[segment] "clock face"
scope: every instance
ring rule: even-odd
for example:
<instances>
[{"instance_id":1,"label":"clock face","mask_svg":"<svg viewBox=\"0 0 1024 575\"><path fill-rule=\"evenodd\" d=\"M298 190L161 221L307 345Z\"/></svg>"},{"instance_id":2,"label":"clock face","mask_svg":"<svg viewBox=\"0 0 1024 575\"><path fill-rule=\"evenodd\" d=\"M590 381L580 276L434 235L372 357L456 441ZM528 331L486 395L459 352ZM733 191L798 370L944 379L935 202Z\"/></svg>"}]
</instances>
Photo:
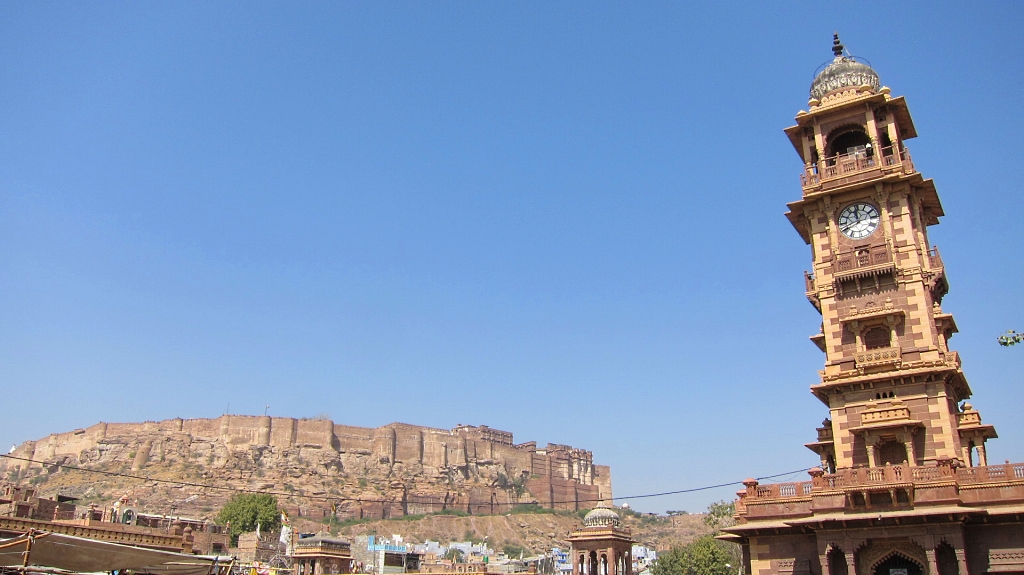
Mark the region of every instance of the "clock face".
<instances>
[{"instance_id":1,"label":"clock face","mask_svg":"<svg viewBox=\"0 0 1024 575\"><path fill-rule=\"evenodd\" d=\"M870 235L878 228L880 217L878 209L872 205L867 203L854 203L841 211L838 221L839 229L846 237L857 240L864 238Z\"/></svg>"}]
</instances>

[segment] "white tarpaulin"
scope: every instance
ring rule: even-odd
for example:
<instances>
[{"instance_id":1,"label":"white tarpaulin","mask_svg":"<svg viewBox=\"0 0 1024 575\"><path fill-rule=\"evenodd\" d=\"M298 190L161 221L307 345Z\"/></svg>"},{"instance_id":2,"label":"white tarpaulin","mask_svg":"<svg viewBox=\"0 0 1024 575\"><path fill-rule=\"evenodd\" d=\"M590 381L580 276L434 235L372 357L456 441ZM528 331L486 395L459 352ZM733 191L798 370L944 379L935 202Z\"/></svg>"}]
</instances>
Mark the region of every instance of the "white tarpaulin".
<instances>
[{"instance_id":1,"label":"white tarpaulin","mask_svg":"<svg viewBox=\"0 0 1024 575\"><path fill-rule=\"evenodd\" d=\"M47 567L82 573L106 572L127 569L140 573L175 575L215 575L219 569L229 567L231 557L192 555L143 548L47 532L34 532L14 539L0 539L0 566L21 566L26 565L31 566Z\"/></svg>"}]
</instances>

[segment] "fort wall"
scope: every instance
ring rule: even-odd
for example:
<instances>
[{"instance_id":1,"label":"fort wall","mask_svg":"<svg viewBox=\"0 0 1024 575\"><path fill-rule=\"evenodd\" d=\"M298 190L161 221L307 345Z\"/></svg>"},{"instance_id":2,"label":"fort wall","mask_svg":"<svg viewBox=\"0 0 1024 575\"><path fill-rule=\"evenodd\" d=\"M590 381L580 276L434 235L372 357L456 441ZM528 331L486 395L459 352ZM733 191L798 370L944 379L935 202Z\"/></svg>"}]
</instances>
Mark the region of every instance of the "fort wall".
<instances>
[{"instance_id":1,"label":"fort wall","mask_svg":"<svg viewBox=\"0 0 1024 575\"><path fill-rule=\"evenodd\" d=\"M610 468L593 464L592 452L558 443L539 449L535 441L514 445L512 433L483 426L460 425L450 430L398 423L372 428L344 425L325 419L304 419L264 416L226 415L212 419L174 419L136 423L100 423L84 429L55 434L19 445L12 455L40 462L85 463L117 462L141 473L148 467L176 461L200 461L212 467L231 467L241 477L262 465L271 465L262 454L267 453L284 471L306 465L309 473L330 475L355 470L371 482L378 476L405 485L403 502L360 509L359 514L386 515L412 507L485 510L499 501L506 506L520 500L515 491L525 485L540 504L574 510L589 507L601 499L611 499ZM30 464L9 460L0 463L5 469L41 467L40 463Z\"/></svg>"}]
</instances>

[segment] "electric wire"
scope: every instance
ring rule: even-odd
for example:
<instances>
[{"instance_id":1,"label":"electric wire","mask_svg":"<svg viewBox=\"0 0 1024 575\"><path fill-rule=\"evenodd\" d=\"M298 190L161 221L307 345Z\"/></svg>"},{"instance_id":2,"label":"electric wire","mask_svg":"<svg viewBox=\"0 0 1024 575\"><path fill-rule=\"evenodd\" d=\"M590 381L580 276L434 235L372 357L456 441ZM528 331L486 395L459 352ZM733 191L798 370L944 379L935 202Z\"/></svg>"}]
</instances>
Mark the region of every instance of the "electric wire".
<instances>
[{"instance_id":1,"label":"electric wire","mask_svg":"<svg viewBox=\"0 0 1024 575\"><path fill-rule=\"evenodd\" d=\"M217 485L178 480L164 479L126 473L93 469L53 462L45 462L7 454L0 454L4 458L38 464L45 467L55 467L95 474L189 487L249 494L264 494L296 499L305 499L311 501L369 503L392 504L399 502L398 499L371 499L355 497L297 494L293 492L286 492ZM612 500L628 500L658 497L704 491L742 484L743 480L655 493L611 497ZM793 475L810 470L810 467L796 470L753 478L758 481ZM578 503L601 502L603 498L595 499L576 499L569 501L552 501L551 505ZM416 505L442 505L438 502L408 501ZM481 506L488 505L481 502Z\"/></svg>"}]
</instances>

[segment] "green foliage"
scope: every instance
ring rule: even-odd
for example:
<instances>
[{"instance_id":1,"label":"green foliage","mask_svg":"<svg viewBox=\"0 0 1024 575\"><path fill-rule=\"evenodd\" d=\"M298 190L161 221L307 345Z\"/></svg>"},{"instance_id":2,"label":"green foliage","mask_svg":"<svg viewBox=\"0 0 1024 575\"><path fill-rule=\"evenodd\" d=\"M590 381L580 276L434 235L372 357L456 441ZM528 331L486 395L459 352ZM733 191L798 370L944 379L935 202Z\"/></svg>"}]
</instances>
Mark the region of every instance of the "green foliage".
<instances>
[{"instance_id":1,"label":"green foliage","mask_svg":"<svg viewBox=\"0 0 1024 575\"><path fill-rule=\"evenodd\" d=\"M669 516L673 516L688 515L689 513L688 511L684 510L669 510L665 512Z\"/></svg>"},{"instance_id":2,"label":"green foliage","mask_svg":"<svg viewBox=\"0 0 1024 575\"><path fill-rule=\"evenodd\" d=\"M709 526L716 529L720 527L730 526L733 522L733 516L735 513L735 506L734 502L719 501L710 504L707 510L707 514L704 518L704 523Z\"/></svg>"},{"instance_id":3,"label":"green foliage","mask_svg":"<svg viewBox=\"0 0 1024 575\"><path fill-rule=\"evenodd\" d=\"M667 524L671 522L668 518L659 516L655 514L638 512L629 508L619 508L615 510L622 518L631 517L638 521L642 527L649 527L655 525Z\"/></svg>"},{"instance_id":4,"label":"green foliage","mask_svg":"<svg viewBox=\"0 0 1024 575\"><path fill-rule=\"evenodd\" d=\"M526 485L528 477L524 475L510 478L502 472L498 472L494 485L499 488L513 493L517 499L528 492Z\"/></svg>"},{"instance_id":5,"label":"green foliage","mask_svg":"<svg viewBox=\"0 0 1024 575\"><path fill-rule=\"evenodd\" d=\"M556 510L543 507L535 503L514 505L509 512L511 514L560 514L560 512Z\"/></svg>"},{"instance_id":6,"label":"green foliage","mask_svg":"<svg viewBox=\"0 0 1024 575\"><path fill-rule=\"evenodd\" d=\"M1018 333L1013 330L1010 330L1005 334L998 336L998 343L1005 347L1011 346L1019 343L1024 342L1024 333Z\"/></svg>"},{"instance_id":7,"label":"green foliage","mask_svg":"<svg viewBox=\"0 0 1024 575\"><path fill-rule=\"evenodd\" d=\"M651 569L652 575L730 575L738 570L738 556L734 544L718 541L709 535L697 539L687 545L676 547L667 552L659 553L657 558Z\"/></svg>"},{"instance_id":8,"label":"green foliage","mask_svg":"<svg viewBox=\"0 0 1024 575\"><path fill-rule=\"evenodd\" d=\"M430 514L432 515L436 515L453 516L464 517L471 516L467 512L455 509L443 509L443 510Z\"/></svg>"},{"instance_id":9,"label":"green foliage","mask_svg":"<svg viewBox=\"0 0 1024 575\"><path fill-rule=\"evenodd\" d=\"M230 522L230 532L233 545L237 545L238 535L256 530L257 524L261 526L262 531L274 531L280 527L280 512L276 497L268 494L259 494L239 493L234 495L224 506L218 514L216 519L218 524L224 525Z\"/></svg>"},{"instance_id":10,"label":"green foliage","mask_svg":"<svg viewBox=\"0 0 1024 575\"><path fill-rule=\"evenodd\" d=\"M455 563L459 563L463 561L464 554L461 550L454 548L450 548L444 556L444 559L451 561Z\"/></svg>"},{"instance_id":11,"label":"green foliage","mask_svg":"<svg viewBox=\"0 0 1024 575\"><path fill-rule=\"evenodd\" d=\"M517 545L511 544L505 544L502 549L502 551L506 557L511 558L519 558L520 556L524 556L528 554L527 550L523 547Z\"/></svg>"}]
</instances>

